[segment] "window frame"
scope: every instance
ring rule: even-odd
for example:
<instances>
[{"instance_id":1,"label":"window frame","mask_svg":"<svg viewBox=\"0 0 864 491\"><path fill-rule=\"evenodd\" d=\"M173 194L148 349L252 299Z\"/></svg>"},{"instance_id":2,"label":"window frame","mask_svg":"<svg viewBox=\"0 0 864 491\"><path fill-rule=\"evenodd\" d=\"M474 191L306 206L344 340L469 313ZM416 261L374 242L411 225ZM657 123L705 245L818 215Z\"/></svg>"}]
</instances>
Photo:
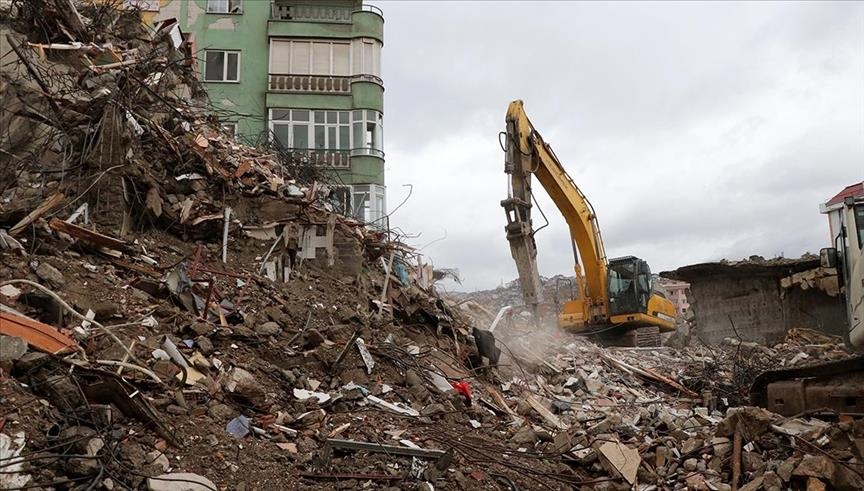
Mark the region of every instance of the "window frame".
<instances>
[{"instance_id":1,"label":"window frame","mask_svg":"<svg viewBox=\"0 0 864 491\"><path fill-rule=\"evenodd\" d=\"M346 77L369 75L381 79L381 59L383 44L375 38L355 38L350 40L338 39L325 39L311 38L307 39L281 38L271 38L269 42L269 50L268 73L275 75L300 75ZM328 73L313 73L315 60L314 51L314 44L328 44ZM295 46L301 44L308 46L305 63L305 73L294 69L295 59L294 54ZM337 72L336 46L343 46L347 48L347 63L343 71ZM281 52L287 53L284 64L287 69L275 70L273 62L276 58L282 58L274 55L274 50L277 46ZM367 59L365 46L371 46L370 57L372 58Z\"/></svg>"},{"instance_id":2,"label":"window frame","mask_svg":"<svg viewBox=\"0 0 864 491\"><path fill-rule=\"evenodd\" d=\"M351 41L341 40L313 39L271 39L269 43L269 51L268 73L275 75L295 75L339 77L352 77ZM327 44L327 59L328 73L315 73L314 69L315 63L315 44ZM347 68L344 73L336 73L336 59L334 47L338 45L347 46L348 52ZM287 59L284 63L288 70L275 70L273 64L275 58L273 49L277 46L287 51ZM295 70L295 45L306 45L305 72L301 70Z\"/></svg>"},{"instance_id":3,"label":"window frame","mask_svg":"<svg viewBox=\"0 0 864 491\"><path fill-rule=\"evenodd\" d=\"M225 130L229 132L232 136L237 137L239 133L239 126L238 122L234 121L226 121L221 123L221 127Z\"/></svg>"},{"instance_id":4,"label":"window frame","mask_svg":"<svg viewBox=\"0 0 864 491\"><path fill-rule=\"evenodd\" d=\"M206 49L204 52L204 68L203 72L204 82L211 83L240 83L241 66L242 58L240 50L218 49ZM214 53L216 52L220 52L224 54L222 70L223 79L219 80L207 79L207 57L209 53ZM236 79L230 81L227 77L228 73L228 56L232 54L237 55L237 70Z\"/></svg>"},{"instance_id":5,"label":"window frame","mask_svg":"<svg viewBox=\"0 0 864 491\"><path fill-rule=\"evenodd\" d=\"M244 12L243 0L206 0L205 13L209 14L224 15L242 15ZM226 11L211 10L211 5L214 4L221 3L224 2L226 6ZM239 10L233 13L231 7L232 3L239 6Z\"/></svg>"},{"instance_id":6,"label":"window frame","mask_svg":"<svg viewBox=\"0 0 864 491\"><path fill-rule=\"evenodd\" d=\"M382 222L386 216L386 186L372 183L366 184L355 184L351 186L352 206L351 216L356 219L360 220L367 225ZM362 198L363 202L358 202L358 198Z\"/></svg>"},{"instance_id":7,"label":"window frame","mask_svg":"<svg viewBox=\"0 0 864 491\"><path fill-rule=\"evenodd\" d=\"M855 227L858 249L859 251L864 250L864 203L853 203L850 207L853 220L855 223Z\"/></svg>"},{"instance_id":8,"label":"window frame","mask_svg":"<svg viewBox=\"0 0 864 491\"><path fill-rule=\"evenodd\" d=\"M304 150L318 152L344 152L350 155L354 138L352 129L351 110L331 110L296 108L270 108L268 116L268 127L271 140L276 138L275 126L287 126L288 142L278 142L287 149ZM297 147L295 141L295 125L306 125L308 147ZM316 129L321 126L324 130L324 140L322 149L317 146ZM288 111L287 118L274 119L273 115L274 111ZM308 112L308 119L294 119L294 111ZM348 128L348 143L343 147L341 128ZM336 123L327 123L328 113L336 113ZM336 142L330 142L330 129L335 129ZM319 113L323 115L323 122L316 122L316 117ZM343 113L348 115L345 122L341 122Z\"/></svg>"}]
</instances>

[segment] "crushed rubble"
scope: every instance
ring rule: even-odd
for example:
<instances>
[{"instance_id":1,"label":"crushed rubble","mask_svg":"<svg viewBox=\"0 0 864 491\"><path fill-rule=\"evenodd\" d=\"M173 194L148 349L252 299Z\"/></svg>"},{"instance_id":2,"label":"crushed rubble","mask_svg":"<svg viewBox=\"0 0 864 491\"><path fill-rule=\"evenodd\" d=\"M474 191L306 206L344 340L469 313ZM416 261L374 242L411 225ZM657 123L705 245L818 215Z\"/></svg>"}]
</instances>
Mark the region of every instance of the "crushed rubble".
<instances>
[{"instance_id":1,"label":"crushed rubble","mask_svg":"<svg viewBox=\"0 0 864 491\"><path fill-rule=\"evenodd\" d=\"M292 174L292 164L265 150L241 145L220 129L218 119L207 112L182 35L170 20L148 32L133 12L60 0L15 1L1 21L4 68L0 82L0 124L13 129L2 141L0 160L0 483L2 488L198 490L235 489L686 489L863 489L864 425L843 415L817 420L815 413L788 418L747 405L747 392L754 376L766 368L838 359L849 354L838 340L804 330L791 331L784 342L770 347L731 339L718 348L604 348L556 330L529 330L512 311L489 333L498 305L443 297L434 282L450 272L438 270L391 231L370 228L333 210L325 183Z\"/></svg>"}]
</instances>

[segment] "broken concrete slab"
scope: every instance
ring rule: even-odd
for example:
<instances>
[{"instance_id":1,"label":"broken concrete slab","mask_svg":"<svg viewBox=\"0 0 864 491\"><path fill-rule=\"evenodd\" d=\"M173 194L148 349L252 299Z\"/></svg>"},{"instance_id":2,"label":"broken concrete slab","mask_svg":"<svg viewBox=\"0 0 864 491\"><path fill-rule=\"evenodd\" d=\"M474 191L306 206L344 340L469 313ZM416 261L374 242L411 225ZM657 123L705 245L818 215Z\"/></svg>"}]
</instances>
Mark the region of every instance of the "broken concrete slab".
<instances>
[{"instance_id":1,"label":"broken concrete slab","mask_svg":"<svg viewBox=\"0 0 864 491\"><path fill-rule=\"evenodd\" d=\"M205 477L192 473L176 472L178 473L168 473L148 478L147 483L148 491L214 491L218 489L214 483Z\"/></svg>"}]
</instances>

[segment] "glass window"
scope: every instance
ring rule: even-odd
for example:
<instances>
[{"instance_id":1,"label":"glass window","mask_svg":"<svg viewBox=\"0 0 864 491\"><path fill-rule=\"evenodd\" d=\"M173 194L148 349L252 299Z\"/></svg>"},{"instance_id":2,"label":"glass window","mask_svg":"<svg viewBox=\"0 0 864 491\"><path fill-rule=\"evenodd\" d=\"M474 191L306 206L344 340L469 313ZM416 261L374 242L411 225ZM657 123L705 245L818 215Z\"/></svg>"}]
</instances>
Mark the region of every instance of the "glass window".
<instances>
[{"instance_id":1,"label":"glass window","mask_svg":"<svg viewBox=\"0 0 864 491\"><path fill-rule=\"evenodd\" d=\"M239 70L239 54L235 52L231 53L230 52L226 54L227 60L226 74L225 79L228 80L238 80Z\"/></svg>"},{"instance_id":2,"label":"glass window","mask_svg":"<svg viewBox=\"0 0 864 491\"><path fill-rule=\"evenodd\" d=\"M240 53L235 51L211 50L205 51L205 65L204 69L205 81L222 82L239 82L239 73Z\"/></svg>"},{"instance_id":3,"label":"glass window","mask_svg":"<svg viewBox=\"0 0 864 491\"><path fill-rule=\"evenodd\" d=\"M237 14L242 13L242 0L207 0L206 13L228 13Z\"/></svg>"},{"instance_id":4,"label":"glass window","mask_svg":"<svg viewBox=\"0 0 864 491\"><path fill-rule=\"evenodd\" d=\"M351 188L348 186L338 186L332 190L329 198L334 207L337 212L348 215L352 209L351 197L352 199Z\"/></svg>"},{"instance_id":5,"label":"glass window","mask_svg":"<svg viewBox=\"0 0 864 491\"><path fill-rule=\"evenodd\" d=\"M219 81L223 80L224 63L225 57L225 52L221 51L205 51L205 81Z\"/></svg>"},{"instance_id":6,"label":"glass window","mask_svg":"<svg viewBox=\"0 0 864 491\"><path fill-rule=\"evenodd\" d=\"M864 204L854 205L855 224L857 230L858 244L858 249L864 249Z\"/></svg>"},{"instance_id":7,"label":"glass window","mask_svg":"<svg viewBox=\"0 0 864 491\"><path fill-rule=\"evenodd\" d=\"M339 127L339 146L338 148L342 150L346 150L350 149L350 126L344 125Z\"/></svg>"},{"instance_id":8,"label":"glass window","mask_svg":"<svg viewBox=\"0 0 864 491\"><path fill-rule=\"evenodd\" d=\"M371 42L363 41L363 73L372 74L376 74L373 70L374 44Z\"/></svg>"},{"instance_id":9,"label":"glass window","mask_svg":"<svg viewBox=\"0 0 864 491\"><path fill-rule=\"evenodd\" d=\"M330 75L330 43L312 43L312 74L321 75Z\"/></svg>"},{"instance_id":10,"label":"glass window","mask_svg":"<svg viewBox=\"0 0 864 491\"><path fill-rule=\"evenodd\" d=\"M344 76L350 75L350 45L348 44L336 43L332 45L333 49L333 75Z\"/></svg>"},{"instance_id":11,"label":"glass window","mask_svg":"<svg viewBox=\"0 0 864 491\"><path fill-rule=\"evenodd\" d=\"M236 122L223 122L222 125L223 129L228 133L233 136L237 136L237 130L238 126Z\"/></svg>"},{"instance_id":12,"label":"glass window","mask_svg":"<svg viewBox=\"0 0 864 491\"><path fill-rule=\"evenodd\" d=\"M281 147L286 148L290 148L289 132L290 126L287 124L272 124L273 134L276 141Z\"/></svg>"},{"instance_id":13,"label":"glass window","mask_svg":"<svg viewBox=\"0 0 864 491\"><path fill-rule=\"evenodd\" d=\"M287 132L291 133L290 148L298 150L329 150L334 151L351 149L351 138L350 111L313 111L306 109L289 110L285 109L271 109L271 125L279 141L288 147ZM310 122L310 116L316 123ZM333 162L342 162L338 159Z\"/></svg>"},{"instance_id":14,"label":"glass window","mask_svg":"<svg viewBox=\"0 0 864 491\"><path fill-rule=\"evenodd\" d=\"M206 11L209 13L228 13L228 0L207 0L207 6Z\"/></svg>"},{"instance_id":15,"label":"glass window","mask_svg":"<svg viewBox=\"0 0 864 491\"><path fill-rule=\"evenodd\" d=\"M293 124L293 141L292 148L301 149L305 149L309 148L309 143L308 139L309 135L309 129L308 125L302 124Z\"/></svg>"},{"instance_id":16,"label":"glass window","mask_svg":"<svg viewBox=\"0 0 864 491\"><path fill-rule=\"evenodd\" d=\"M353 141L352 148L356 149L364 147L363 130L364 123L361 121L353 124L352 128L353 136Z\"/></svg>"},{"instance_id":17,"label":"glass window","mask_svg":"<svg viewBox=\"0 0 864 491\"><path fill-rule=\"evenodd\" d=\"M352 44L352 60L353 60L352 64L353 74L363 74L362 53L362 44L359 40L355 40Z\"/></svg>"},{"instance_id":18,"label":"glass window","mask_svg":"<svg viewBox=\"0 0 864 491\"><path fill-rule=\"evenodd\" d=\"M314 148L319 149L326 149L325 134L325 127L321 125L316 125L315 127L314 140L315 144Z\"/></svg>"},{"instance_id":19,"label":"glass window","mask_svg":"<svg viewBox=\"0 0 864 491\"><path fill-rule=\"evenodd\" d=\"M310 72L309 61L311 48L310 43L300 42L292 42L291 61L291 73L298 74L309 74Z\"/></svg>"},{"instance_id":20,"label":"glass window","mask_svg":"<svg viewBox=\"0 0 864 491\"><path fill-rule=\"evenodd\" d=\"M290 68L291 48L291 41L279 40L271 40L270 53L270 73L275 74L287 74L291 72Z\"/></svg>"}]
</instances>

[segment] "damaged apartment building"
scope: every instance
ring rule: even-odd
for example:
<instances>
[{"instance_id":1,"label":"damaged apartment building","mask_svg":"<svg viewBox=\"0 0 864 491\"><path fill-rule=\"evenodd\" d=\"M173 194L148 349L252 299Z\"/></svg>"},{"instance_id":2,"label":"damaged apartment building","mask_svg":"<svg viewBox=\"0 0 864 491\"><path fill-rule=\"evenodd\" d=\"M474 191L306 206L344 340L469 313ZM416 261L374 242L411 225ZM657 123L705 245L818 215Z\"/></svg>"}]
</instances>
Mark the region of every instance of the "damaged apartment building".
<instances>
[{"instance_id":1,"label":"damaged apartment building","mask_svg":"<svg viewBox=\"0 0 864 491\"><path fill-rule=\"evenodd\" d=\"M222 124L243 141L254 145L269 144L276 150L306 162L319 179L331 185L331 201L345 214L353 216L375 228L386 228L386 196L383 141L383 82L381 76L381 57L384 21L381 10L360 0L278 0L274 1L226 0L163 0L132 3L145 10L143 19L157 22L175 18L198 61L199 77Z\"/></svg>"}]
</instances>

